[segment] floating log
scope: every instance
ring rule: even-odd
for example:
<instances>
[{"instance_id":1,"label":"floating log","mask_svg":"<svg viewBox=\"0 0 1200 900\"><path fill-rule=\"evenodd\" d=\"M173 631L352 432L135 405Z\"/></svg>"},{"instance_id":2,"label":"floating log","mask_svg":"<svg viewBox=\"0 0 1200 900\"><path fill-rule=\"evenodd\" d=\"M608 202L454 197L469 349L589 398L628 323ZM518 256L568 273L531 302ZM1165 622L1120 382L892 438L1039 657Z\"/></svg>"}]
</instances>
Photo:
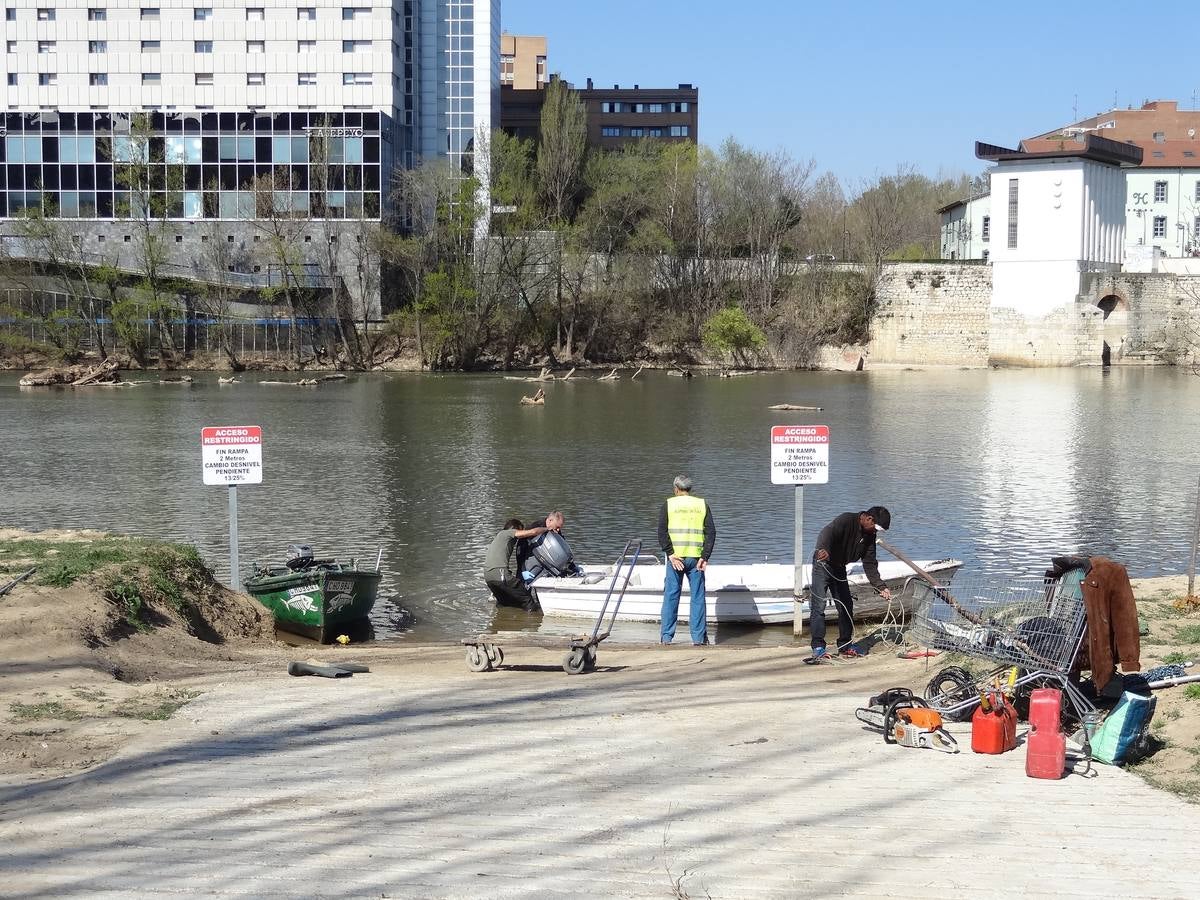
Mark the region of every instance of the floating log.
<instances>
[{"instance_id":1,"label":"floating log","mask_svg":"<svg viewBox=\"0 0 1200 900\"><path fill-rule=\"evenodd\" d=\"M790 404L778 404L767 407L772 410L804 410L821 411L823 408L819 406L809 406Z\"/></svg>"},{"instance_id":2,"label":"floating log","mask_svg":"<svg viewBox=\"0 0 1200 900\"><path fill-rule=\"evenodd\" d=\"M602 381L612 381L619 380L620 376L617 369L613 368L607 375L600 376L597 380Z\"/></svg>"},{"instance_id":3,"label":"floating log","mask_svg":"<svg viewBox=\"0 0 1200 900\"><path fill-rule=\"evenodd\" d=\"M565 375L558 378L558 380L563 381L569 380L572 377L576 370L573 366Z\"/></svg>"},{"instance_id":4,"label":"floating log","mask_svg":"<svg viewBox=\"0 0 1200 900\"><path fill-rule=\"evenodd\" d=\"M539 389L532 397L528 396L522 396L520 403L522 405L545 405L545 397L543 389Z\"/></svg>"},{"instance_id":5,"label":"floating log","mask_svg":"<svg viewBox=\"0 0 1200 900\"><path fill-rule=\"evenodd\" d=\"M720 377L724 378L728 378L752 375L761 374L757 371L751 370L725 370L720 373Z\"/></svg>"},{"instance_id":6,"label":"floating log","mask_svg":"<svg viewBox=\"0 0 1200 900\"><path fill-rule=\"evenodd\" d=\"M637 378L641 373L645 367L645 365L641 365L633 375L631 376L631 380Z\"/></svg>"},{"instance_id":7,"label":"floating log","mask_svg":"<svg viewBox=\"0 0 1200 900\"><path fill-rule=\"evenodd\" d=\"M677 364L674 364L674 369L668 372L668 375L687 378L692 378L693 374L690 370L682 367Z\"/></svg>"},{"instance_id":8,"label":"floating log","mask_svg":"<svg viewBox=\"0 0 1200 900\"><path fill-rule=\"evenodd\" d=\"M241 384L240 380L234 377L218 377L218 385Z\"/></svg>"},{"instance_id":9,"label":"floating log","mask_svg":"<svg viewBox=\"0 0 1200 900\"><path fill-rule=\"evenodd\" d=\"M319 382L315 379L303 379L296 381L289 381L267 380L259 382L260 385L275 385L298 386L316 386Z\"/></svg>"},{"instance_id":10,"label":"floating log","mask_svg":"<svg viewBox=\"0 0 1200 900\"><path fill-rule=\"evenodd\" d=\"M158 382L160 384L191 384L193 380L192 376L183 376L166 378L160 378Z\"/></svg>"},{"instance_id":11,"label":"floating log","mask_svg":"<svg viewBox=\"0 0 1200 900\"><path fill-rule=\"evenodd\" d=\"M334 373L321 376L318 380L321 382L347 380L348 376L342 373Z\"/></svg>"},{"instance_id":12,"label":"floating log","mask_svg":"<svg viewBox=\"0 0 1200 900\"><path fill-rule=\"evenodd\" d=\"M110 360L96 366L90 367L79 365L52 368L38 372L28 373L19 380L19 386L46 386L61 385L80 386L119 381L118 366L117 360Z\"/></svg>"},{"instance_id":13,"label":"floating log","mask_svg":"<svg viewBox=\"0 0 1200 900\"><path fill-rule=\"evenodd\" d=\"M82 386L104 382L111 383L119 380L118 362L114 359L100 364L75 380L71 382L72 386Z\"/></svg>"}]
</instances>

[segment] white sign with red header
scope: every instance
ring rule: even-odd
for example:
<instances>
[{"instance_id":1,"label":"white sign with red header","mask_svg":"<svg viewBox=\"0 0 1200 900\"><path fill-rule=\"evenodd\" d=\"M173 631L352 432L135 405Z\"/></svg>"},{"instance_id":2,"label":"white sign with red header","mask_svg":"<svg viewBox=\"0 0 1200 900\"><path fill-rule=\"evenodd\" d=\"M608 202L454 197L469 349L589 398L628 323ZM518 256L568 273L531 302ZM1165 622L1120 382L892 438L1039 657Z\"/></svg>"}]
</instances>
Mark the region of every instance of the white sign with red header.
<instances>
[{"instance_id":1,"label":"white sign with red header","mask_svg":"<svg viewBox=\"0 0 1200 900\"><path fill-rule=\"evenodd\" d=\"M262 432L260 426L220 426L202 428L202 450L203 484L225 486L262 483Z\"/></svg>"},{"instance_id":2,"label":"white sign with red header","mask_svg":"<svg viewBox=\"0 0 1200 900\"><path fill-rule=\"evenodd\" d=\"M785 485L826 484L829 479L829 427L820 425L778 425L771 428L771 483Z\"/></svg>"}]
</instances>

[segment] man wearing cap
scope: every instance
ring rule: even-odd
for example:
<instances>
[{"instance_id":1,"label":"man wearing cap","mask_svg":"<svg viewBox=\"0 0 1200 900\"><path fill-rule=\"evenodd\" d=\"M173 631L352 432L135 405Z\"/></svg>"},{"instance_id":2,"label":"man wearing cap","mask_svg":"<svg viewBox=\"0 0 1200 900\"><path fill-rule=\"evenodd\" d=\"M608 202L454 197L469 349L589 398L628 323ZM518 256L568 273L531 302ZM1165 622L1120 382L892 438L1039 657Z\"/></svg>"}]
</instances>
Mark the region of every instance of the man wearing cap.
<instances>
[{"instance_id":1,"label":"man wearing cap","mask_svg":"<svg viewBox=\"0 0 1200 900\"><path fill-rule=\"evenodd\" d=\"M876 553L876 528L887 530L890 524L890 513L884 506L873 506L866 511L842 513L822 529L818 537L812 564L810 618L812 656L804 662L815 663L828 657L825 638L826 625L824 611L826 595L832 595L838 614L838 652L841 657L857 658L863 655L853 644L853 597L849 587L846 568L849 563L861 560L864 572L870 583L885 600L892 596L880 577Z\"/></svg>"},{"instance_id":2,"label":"man wearing cap","mask_svg":"<svg viewBox=\"0 0 1200 900\"><path fill-rule=\"evenodd\" d=\"M716 532L711 510L703 498L691 496L693 482L688 476L680 475L673 480L673 496L666 500L660 510L658 533L660 544L667 558L664 577L664 597L662 606L660 639L662 644L670 644L674 637L684 574L688 577L690 594L689 625L693 646L701 646L707 644L705 580L707 561L714 549Z\"/></svg>"}]
</instances>

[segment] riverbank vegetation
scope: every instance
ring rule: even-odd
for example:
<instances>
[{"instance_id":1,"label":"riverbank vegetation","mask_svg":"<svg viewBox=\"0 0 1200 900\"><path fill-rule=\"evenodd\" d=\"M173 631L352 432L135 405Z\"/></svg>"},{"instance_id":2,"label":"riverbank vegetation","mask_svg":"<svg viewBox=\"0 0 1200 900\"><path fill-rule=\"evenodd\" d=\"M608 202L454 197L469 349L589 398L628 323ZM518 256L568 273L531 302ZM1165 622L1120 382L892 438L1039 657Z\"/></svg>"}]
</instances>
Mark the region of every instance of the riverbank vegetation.
<instances>
[{"instance_id":1,"label":"riverbank vegetation","mask_svg":"<svg viewBox=\"0 0 1200 900\"><path fill-rule=\"evenodd\" d=\"M186 265L178 257L175 221L183 215L182 166L142 117L133 122L127 155L113 164L131 234L107 252L85 222L60 216L51 199L15 220L13 249L0 263L12 290L0 310L0 353L22 360L33 355L67 362L122 353L141 366L184 367L201 355L224 368L240 370L249 356L268 356L279 365L370 369L412 355L415 366L439 369L508 368L527 365L730 362L745 366L809 366L822 345L862 343L869 335L875 274L884 260L935 257L938 247L938 206L969 191L966 177L928 177L906 166L850 186L788 152L754 150L730 138L714 148L649 138L614 151L587 148L585 110L577 95L556 82L548 86L538 140L480 134L460 169L434 161L396 172L382 222L358 218L326 201L345 174L337 151L318 128L309 139L309 205L302 212L291 205L286 171L259 172L243 189L255 208L236 239L227 223L205 219ZM724 338L736 319L742 336L735 347ZM370 320L376 296L383 319Z\"/></svg>"}]
</instances>

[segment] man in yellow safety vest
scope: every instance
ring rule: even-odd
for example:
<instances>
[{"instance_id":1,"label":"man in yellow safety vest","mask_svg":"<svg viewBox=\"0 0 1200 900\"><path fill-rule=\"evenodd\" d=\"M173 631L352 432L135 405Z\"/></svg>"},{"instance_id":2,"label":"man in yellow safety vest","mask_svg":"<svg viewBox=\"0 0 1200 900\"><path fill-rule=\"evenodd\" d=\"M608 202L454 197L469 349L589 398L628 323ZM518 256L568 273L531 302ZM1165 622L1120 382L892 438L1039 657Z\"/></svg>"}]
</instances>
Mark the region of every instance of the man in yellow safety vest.
<instances>
[{"instance_id":1,"label":"man in yellow safety vest","mask_svg":"<svg viewBox=\"0 0 1200 900\"><path fill-rule=\"evenodd\" d=\"M667 557L664 579L664 595L661 619L661 642L666 645L672 642L676 628L683 575L688 577L691 602L688 619L693 646L707 644L705 584L705 569L715 544L716 532L710 508L704 499L690 495L694 484L688 476L680 475L674 479L674 495L666 500L661 508L658 527L659 543Z\"/></svg>"}]
</instances>

